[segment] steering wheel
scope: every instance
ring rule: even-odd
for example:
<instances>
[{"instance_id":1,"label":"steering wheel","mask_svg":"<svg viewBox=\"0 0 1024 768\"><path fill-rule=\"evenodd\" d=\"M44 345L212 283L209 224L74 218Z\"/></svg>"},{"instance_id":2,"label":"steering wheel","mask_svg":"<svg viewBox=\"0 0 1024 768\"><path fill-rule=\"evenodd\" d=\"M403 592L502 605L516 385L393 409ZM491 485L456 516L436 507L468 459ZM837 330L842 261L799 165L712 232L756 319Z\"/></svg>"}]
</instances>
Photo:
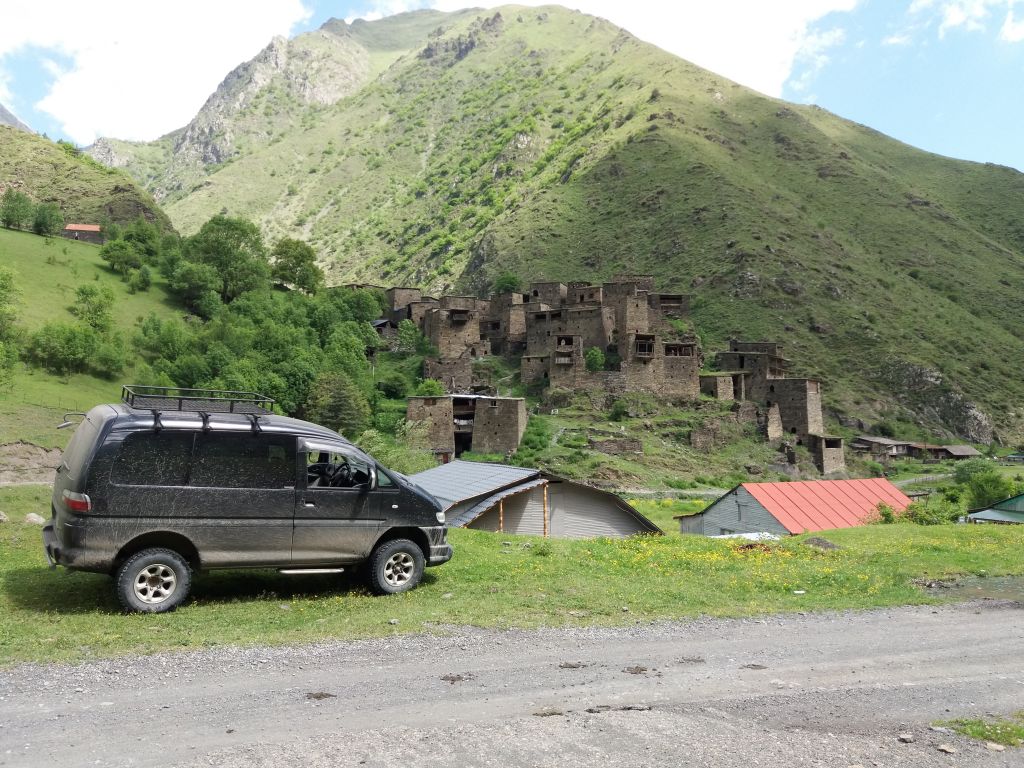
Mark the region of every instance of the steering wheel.
<instances>
[{"instance_id":1,"label":"steering wheel","mask_svg":"<svg viewBox=\"0 0 1024 768\"><path fill-rule=\"evenodd\" d=\"M336 466L330 476L330 485L333 487L348 486L352 484L352 469L347 463L343 463Z\"/></svg>"}]
</instances>

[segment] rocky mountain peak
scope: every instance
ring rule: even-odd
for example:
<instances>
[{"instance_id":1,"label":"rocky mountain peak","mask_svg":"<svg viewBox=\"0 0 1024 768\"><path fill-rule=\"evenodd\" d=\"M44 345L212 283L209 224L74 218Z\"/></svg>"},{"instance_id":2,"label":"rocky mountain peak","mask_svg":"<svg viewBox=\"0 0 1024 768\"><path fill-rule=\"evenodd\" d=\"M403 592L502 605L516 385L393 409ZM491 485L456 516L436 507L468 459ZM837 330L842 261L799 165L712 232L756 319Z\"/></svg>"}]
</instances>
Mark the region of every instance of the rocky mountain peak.
<instances>
[{"instance_id":1,"label":"rocky mountain peak","mask_svg":"<svg viewBox=\"0 0 1024 768\"><path fill-rule=\"evenodd\" d=\"M2 104L0 104L0 125L7 125L29 133L33 133L32 129L20 120Z\"/></svg>"}]
</instances>

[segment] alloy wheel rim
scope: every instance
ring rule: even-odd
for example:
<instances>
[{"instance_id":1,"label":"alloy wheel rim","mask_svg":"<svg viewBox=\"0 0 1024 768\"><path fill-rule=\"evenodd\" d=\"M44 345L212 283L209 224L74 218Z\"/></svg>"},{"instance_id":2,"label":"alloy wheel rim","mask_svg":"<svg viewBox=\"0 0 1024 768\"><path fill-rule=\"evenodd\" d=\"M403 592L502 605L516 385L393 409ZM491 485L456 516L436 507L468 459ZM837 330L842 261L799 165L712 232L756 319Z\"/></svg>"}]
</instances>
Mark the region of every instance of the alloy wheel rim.
<instances>
[{"instance_id":1,"label":"alloy wheel rim","mask_svg":"<svg viewBox=\"0 0 1024 768\"><path fill-rule=\"evenodd\" d=\"M403 585L411 579L415 564L411 555L406 552L398 552L391 556L384 564L383 575L386 582L389 586L395 587Z\"/></svg>"},{"instance_id":2,"label":"alloy wheel rim","mask_svg":"<svg viewBox=\"0 0 1024 768\"><path fill-rule=\"evenodd\" d=\"M169 599L176 589L176 576L174 570L165 564L156 563L145 567L138 572L134 581L134 593L143 602L147 604L159 604Z\"/></svg>"}]
</instances>

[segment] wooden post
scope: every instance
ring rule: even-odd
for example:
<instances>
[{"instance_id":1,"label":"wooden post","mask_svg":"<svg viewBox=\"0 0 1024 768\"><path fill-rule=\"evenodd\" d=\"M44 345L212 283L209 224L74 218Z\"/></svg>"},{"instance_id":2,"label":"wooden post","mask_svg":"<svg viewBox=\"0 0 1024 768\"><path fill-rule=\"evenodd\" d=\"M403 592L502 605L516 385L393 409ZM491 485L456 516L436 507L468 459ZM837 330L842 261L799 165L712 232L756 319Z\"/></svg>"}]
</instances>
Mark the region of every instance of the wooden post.
<instances>
[{"instance_id":1,"label":"wooden post","mask_svg":"<svg viewBox=\"0 0 1024 768\"><path fill-rule=\"evenodd\" d=\"M548 538L549 532L549 519L548 496L548 486L546 482L543 487L543 536Z\"/></svg>"},{"instance_id":2,"label":"wooden post","mask_svg":"<svg viewBox=\"0 0 1024 768\"><path fill-rule=\"evenodd\" d=\"M503 499L499 499L499 532L503 532L504 528L503 527Z\"/></svg>"}]
</instances>

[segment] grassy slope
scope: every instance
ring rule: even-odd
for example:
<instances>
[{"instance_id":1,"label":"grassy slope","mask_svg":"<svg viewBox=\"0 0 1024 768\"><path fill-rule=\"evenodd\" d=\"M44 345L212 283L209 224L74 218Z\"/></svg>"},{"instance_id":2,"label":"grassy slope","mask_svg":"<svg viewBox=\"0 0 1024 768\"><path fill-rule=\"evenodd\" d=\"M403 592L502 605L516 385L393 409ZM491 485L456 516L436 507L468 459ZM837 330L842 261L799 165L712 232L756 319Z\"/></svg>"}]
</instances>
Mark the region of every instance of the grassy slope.
<instances>
[{"instance_id":1,"label":"grassy slope","mask_svg":"<svg viewBox=\"0 0 1024 768\"><path fill-rule=\"evenodd\" d=\"M167 292L165 280L156 271L150 291L130 294L120 277L111 272L99 256L99 248L89 244L0 229L0 265L14 270L16 287L20 290L19 327L28 333L49 320L74 321L70 309L77 286L84 284L108 285L115 293L114 320L116 328L130 334L138 318L152 312L165 317L181 313ZM53 429L63 412L85 410L100 402L118 400L121 382L112 382L85 375L75 375L65 379L34 369L19 367L12 391L0 392L0 443L24 440L46 446L61 445L71 436L67 431L58 432Z\"/></svg>"},{"instance_id":2,"label":"grassy slope","mask_svg":"<svg viewBox=\"0 0 1024 768\"><path fill-rule=\"evenodd\" d=\"M930 598L909 583L912 578L984 573L995 575L1022 572L1017 552L1024 543L1024 530L1011 526L872 526L827 533L843 549L825 552L802 545L800 536L763 549L742 550L742 543L672 535L618 540L573 541L503 536L464 530L451 531L457 555L449 564L429 571L424 584L413 592L385 599L372 597L358 584L333 577L288 578L269 571L221 572L196 578L193 600L173 614L147 617L120 613L108 577L45 568L38 527L14 522L0 526L0 665L22 661L75 661L92 657L200 648L224 644L279 644L429 631L439 625L463 624L493 627L608 625L706 615L734 616L786 611L868 607L929 602ZM45 487L0 489L0 507L16 522L30 511L46 513L49 494Z\"/></svg>"},{"instance_id":3,"label":"grassy slope","mask_svg":"<svg viewBox=\"0 0 1024 768\"><path fill-rule=\"evenodd\" d=\"M1024 202L1024 176L1014 171L931 156L825 112L764 97L639 42L606 23L559 9L503 9L500 30L476 31L478 44L462 61L443 53L427 61L409 53L359 93L311 117L303 128L216 171L197 192L169 206L170 216L187 232L221 207L255 216L269 233L298 235L311 240L331 264L332 278L477 288L508 268L527 278L602 279L622 270L654 273L662 287L695 293L694 317L709 349L720 348L730 335L781 338L801 372L826 379L826 402L837 412L868 418L922 418L895 406L889 369L902 360L938 370L994 418L1005 441L1024 436L1024 384L1014 368L1024 351L1016 320L1024 309L1024 230L1017 213ZM469 34L474 20L462 20L443 39Z\"/></svg>"},{"instance_id":4,"label":"grassy slope","mask_svg":"<svg viewBox=\"0 0 1024 768\"><path fill-rule=\"evenodd\" d=\"M0 187L13 186L29 195L35 202L55 202L60 206L66 222L85 223L98 223L106 217L117 223L129 223L142 215L164 229L170 229L170 223L165 213L158 208L152 197L124 172L104 167L86 156L74 157L55 143L36 135L23 132L7 126L0 126Z\"/></svg>"}]
</instances>

